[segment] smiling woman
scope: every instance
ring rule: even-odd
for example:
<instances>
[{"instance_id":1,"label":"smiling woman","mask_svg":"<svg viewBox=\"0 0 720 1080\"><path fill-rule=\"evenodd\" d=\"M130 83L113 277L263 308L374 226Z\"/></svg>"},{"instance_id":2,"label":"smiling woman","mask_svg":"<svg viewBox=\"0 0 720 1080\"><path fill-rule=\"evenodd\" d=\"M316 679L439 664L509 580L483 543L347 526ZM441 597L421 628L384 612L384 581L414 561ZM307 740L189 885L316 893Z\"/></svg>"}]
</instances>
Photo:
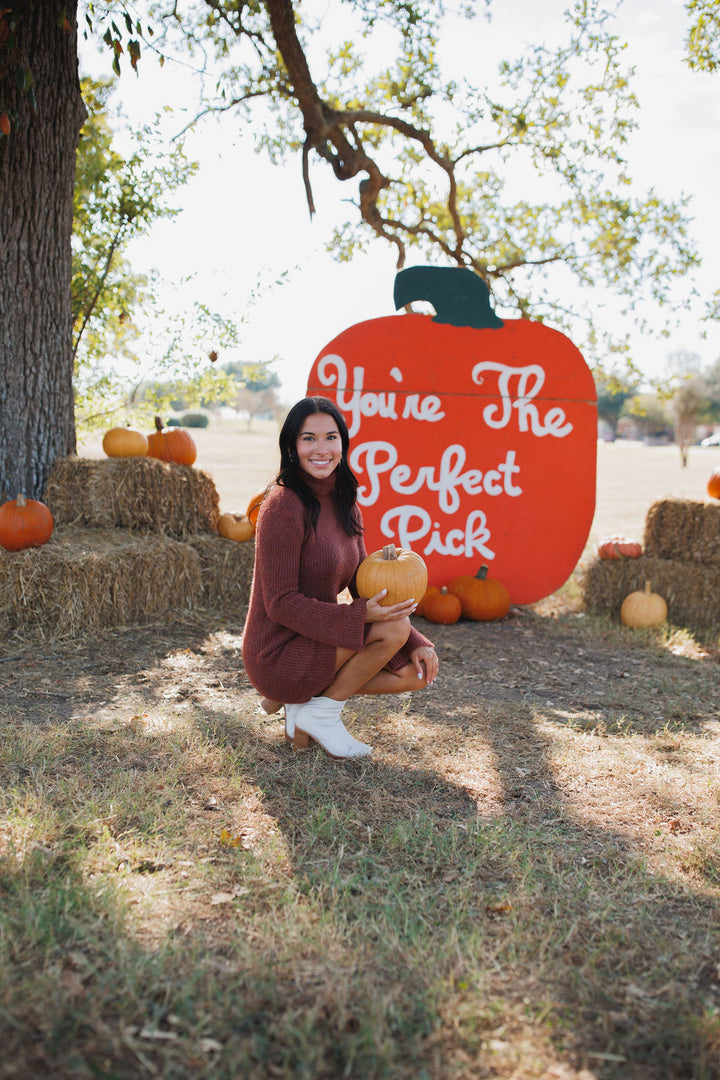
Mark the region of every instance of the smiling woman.
<instances>
[{"instance_id":1,"label":"smiling woman","mask_svg":"<svg viewBox=\"0 0 720 1080\"><path fill-rule=\"evenodd\" d=\"M285 707L285 735L299 751L315 740L332 758L367 757L372 748L349 734L340 718L346 700L355 694L383 695L421 689L434 683L439 666L433 645L409 623L420 596L384 606L385 589L367 599L358 596L356 571L366 557L361 514L356 502L357 482L347 460L349 438L346 423L335 403L321 397L306 397L291 408L279 436L281 467L258 512L253 584L243 638L243 659L248 678L262 696L261 707L268 715ZM349 589L350 603L339 602L339 595Z\"/></svg>"}]
</instances>

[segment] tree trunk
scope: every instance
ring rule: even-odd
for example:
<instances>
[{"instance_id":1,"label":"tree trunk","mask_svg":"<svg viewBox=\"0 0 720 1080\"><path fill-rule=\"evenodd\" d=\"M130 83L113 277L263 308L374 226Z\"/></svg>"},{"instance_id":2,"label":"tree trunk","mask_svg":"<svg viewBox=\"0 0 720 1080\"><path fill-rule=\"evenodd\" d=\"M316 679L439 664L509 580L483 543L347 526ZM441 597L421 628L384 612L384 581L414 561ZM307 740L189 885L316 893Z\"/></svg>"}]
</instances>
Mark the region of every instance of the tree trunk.
<instances>
[{"instance_id":1,"label":"tree trunk","mask_svg":"<svg viewBox=\"0 0 720 1080\"><path fill-rule=\"evenodd\" d=\"M78 135L85 113L80 93L77 54L77 0L62 4L44 0L39 3L15 3L8 18L17 17L16 48L5 58L7 75L0 80L0 110L16 120L8 136L0 138L0 495L4 501L21 493L39 499L55 459L75 452L71 302L71 243L75 157ZM36 109L17 75L17 70L31 72ZM65 22L59 14L64 7Z\"/></svg>"}]
</instances>

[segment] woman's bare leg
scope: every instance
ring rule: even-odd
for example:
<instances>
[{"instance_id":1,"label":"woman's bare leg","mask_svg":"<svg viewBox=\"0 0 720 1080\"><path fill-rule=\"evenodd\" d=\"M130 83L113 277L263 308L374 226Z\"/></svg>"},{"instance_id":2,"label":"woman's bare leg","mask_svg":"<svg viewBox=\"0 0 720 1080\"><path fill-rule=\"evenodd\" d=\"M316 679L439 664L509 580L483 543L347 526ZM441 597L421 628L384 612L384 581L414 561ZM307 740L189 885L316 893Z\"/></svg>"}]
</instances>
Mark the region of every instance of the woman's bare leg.
<instances>
[{"instance_id":1,"label":"woman's bare leg","mask_svg":"<svg viewBox=\"0 0 720 1080\"><path fill-rule=\"evenodd\" d=\"M323 696L343 701L358 693L387 693L398 692L405 687L392 680L398 678L393 672L382 671L386 664L406 642L410 631L409 619L404 618L389 622L372 624L363 649L354 653L346 649L337 649L337 666L335 680L323 691ZM379 684L389 689L366 689L380 676ZM420 688L424 683L415 675L415 687ZM390 676L390 680L383 677Z\"/></svg>"},{"instance_id":2,"label":"woman's bare leg","mask_svg":"<svg viewBox=\"0 0 720 1080\"><path fill-rule=\"evenodd\" d=\"M400 693L422 689L427 687L426 674L419 678L415 668L412 664L408 664L394 672L385 667L355 692L359 695L388 694Z\"/></svg>"}]
</instances>

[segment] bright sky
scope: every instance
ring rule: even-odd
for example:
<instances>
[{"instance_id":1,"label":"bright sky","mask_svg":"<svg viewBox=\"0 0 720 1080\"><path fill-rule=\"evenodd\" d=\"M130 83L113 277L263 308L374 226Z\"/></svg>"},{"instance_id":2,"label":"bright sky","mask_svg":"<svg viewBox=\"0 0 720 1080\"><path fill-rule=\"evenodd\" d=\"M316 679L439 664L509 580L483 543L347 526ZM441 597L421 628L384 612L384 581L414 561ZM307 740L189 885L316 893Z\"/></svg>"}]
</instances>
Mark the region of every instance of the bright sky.
<instances>
[{"instance_id":1,"label":"bright sky","mask_svg":"<svg viewBox=\"0 0 720 1080\"><path fill-rule=\"evenodd\" d=\"M157 269L165 280L176 281L193 274L192 284L173 294L173 303L191 296L238 320L245 315L239 360L268 360L280 356L275 368L283 383L283 397L290 403L303 395L313 359L334 336L356 322L393 313L394 252L377 242L369 254L356 257L351 264L337 264L324 249L324 242L358 188L336 182L320 164L313 166L312 179L318 213L310 223L305 200L299 161L287 167L272 166L253 152L251 132L243 121L229 113L219 121L209 120L185 140L188 156L200 162L199 174L177 194L183 213L171 222L160 222L148 238L135 243L128 255L136 272ZM720 285L720 232L717 209L717 178L720 173L720 76L691 73L682 61L687 22L681 0L623 0L617 24L618 33L628 41L628 60L638 68L635 89L641 103L640 126L629 149L630 174L642 190L652 187L666 200L691 193L695 235L705 264L698 280L707 299ZM512 58L525 41L550 41L568 4L552 0L494 0L492 22L480 24L482 40L472 41L473 61L480 69L485 55ZM162 71L150 56L143 57L139 79L126 69L115 96L131 123L149 122L164 103L173 104L176 131L195 113L197 82L184 67L167 63ZM704 341L696 317L688 317L669 341L633 336L634 360L650 376L661 374L669 353L679 350L698 353L707 365L720 357L720 326L715 324ZM287 284L267 290L263 299L248 308L248 299L259 280L269 285L287 270ZM82 71L107 72L106 59L101 64L87 46ZM335 0L327 0L327 19L333 18ZM458 50L467 45L467 37L457 40Z\"/></svg>"}]
</instances>

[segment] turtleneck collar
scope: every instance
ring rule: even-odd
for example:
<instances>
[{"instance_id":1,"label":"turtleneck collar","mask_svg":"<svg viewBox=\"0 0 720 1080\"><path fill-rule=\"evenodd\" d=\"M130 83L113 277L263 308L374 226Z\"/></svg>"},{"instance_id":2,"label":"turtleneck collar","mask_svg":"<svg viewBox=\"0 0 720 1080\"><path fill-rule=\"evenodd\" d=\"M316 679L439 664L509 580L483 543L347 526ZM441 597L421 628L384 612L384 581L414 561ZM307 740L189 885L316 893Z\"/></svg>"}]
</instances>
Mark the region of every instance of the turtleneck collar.
<instances>
[{"instance_id":1,"label":"turtleneck collar","mask_svg":"<svg viewBox=\"0 0 720 1080\"><path fill-rule=\"evenodd\" d=\"M335 489L336 469L330 475L323 477L315 478L304 472L302 478L305 484L316 497L321 497L329 494Z\"/></svg>"}]
</instances>

